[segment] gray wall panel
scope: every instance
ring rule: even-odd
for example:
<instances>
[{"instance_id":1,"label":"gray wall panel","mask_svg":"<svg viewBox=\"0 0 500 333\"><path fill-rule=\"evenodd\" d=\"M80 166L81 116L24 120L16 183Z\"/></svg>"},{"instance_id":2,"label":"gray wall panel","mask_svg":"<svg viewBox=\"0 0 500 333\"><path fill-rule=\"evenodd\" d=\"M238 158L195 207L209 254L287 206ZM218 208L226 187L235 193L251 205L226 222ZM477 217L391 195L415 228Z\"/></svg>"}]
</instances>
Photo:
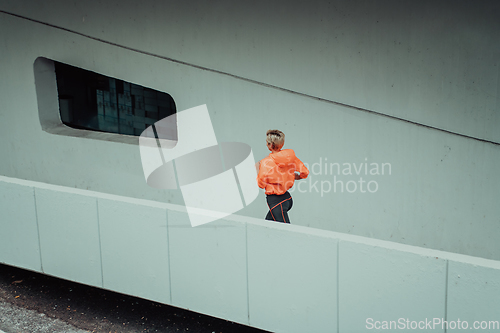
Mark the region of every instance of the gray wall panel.
<instances>
[{"instance_id":1,"label":"gray wall panel","mask_svg":"<svg viewBox=\"0 0 500 333\"><path fill-rule=\"evenodd\" d=\"M47 274L82 283L94 286L102 287L101 254L100 250L97 209L97 198L47 189L36 188L35 192L37 203L37 215L43 268L43 272Z\"/></svg>"},{"instance_id":2,"label":"gray wall panel","mask_svg":"<svg viewBox=\"0 0 500 333\"><path fill-rule=\"evenodd\" d=\"M218 317L229 318L233 321L244 324L248 324L247 279L245 225L239 222L220 220L200 226L195 228L191 227L187 213L169 210L168 219L172 304L198 312Z\"/></svg>"},{"instance_id":3,"label":"gray wall panel","mask_svg":"<svg viewBox=\"0 0 500 333\"><path fill-rule=\"evenodd\" d=\"M104 288L127 294L132 294L144 298L167 304L171 302L170 293L170 281L167 224L167 211L164 209L99 198L98 203L101 250L103 268L103 284Z\"/></svg>"},{"instance_id":4,"label":"gray wall panel","mask_svg":"<svg viewBox=\"0 0 500 333\"><path fill-rule=\"evenodd\" d=\"M12 183L3 183L0 189L0 262L36 271L42 271L41 263L35 202L34 187Z\"/></svg>"}]
</instances>

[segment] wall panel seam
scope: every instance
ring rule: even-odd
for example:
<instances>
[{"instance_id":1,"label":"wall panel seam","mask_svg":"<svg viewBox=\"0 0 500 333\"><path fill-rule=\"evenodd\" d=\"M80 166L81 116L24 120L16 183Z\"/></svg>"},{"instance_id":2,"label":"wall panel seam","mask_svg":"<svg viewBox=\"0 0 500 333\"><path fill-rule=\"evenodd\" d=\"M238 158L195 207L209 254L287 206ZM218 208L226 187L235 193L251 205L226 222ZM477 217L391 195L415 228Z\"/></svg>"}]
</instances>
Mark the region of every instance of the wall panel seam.
<instances>
[{"instance_id":1,"label":"wall panel seam","mask_svg":"<svg viewBox=\"0 0 500 333\"><path fill-rule=\"evenodd\" d=\"M168 284L169 292L170 304L173 304L172 297L172 292L171 263L171 258L170 237L170 233L169 226L170 226L168 213L170 212L167 208L165 211L166 226L167 236L167 255L168 275Z\"/></svg>"},{"instance_id":2,"label":"wall panel seam","mask_svg":"<svg viewBox=\"0 0 500 333\"><path fill-rule=\"evenodd\" d=\"M446 260L445 279L445 289L444 316L444 321L448 322L447 321L447 316L448 298L448 290L449 272L449 260ZM444 332L446 333L447 331L447 324L444 329Z\"/></svg>"},{"instance_id":3,"label":"wall panel seam","mask_svg":"<svg viewBox=\"0 0 500 333\"><path fill-rule=\"evenodd\" d=\"M337 293L336 292L337 312L337 333L341 332L340 331L340 302L339 298L340 294L340 271L339 267L340 257L340 241L341 240L337 241L337 250L336 275L337 279L336 283L336 287Z\"/></svg>"},{"instance_id":4,"label":"wall panel seam","mask_svg":"<svg viewBox=\"0 0 500 333\"><path fill-rule=\"evenodd\" d=\"M246 280L247 308L247 321L250 326L250 304L249 300L250 296L249 289L249 274L248 245L248 225L249 224L245 223L245 245L246 265Z\"/></svg>"},{"instance_id":5,"label":"wall panel seam","mask_svg":"<svg viewBox=\"0 0 500 333\"><path fill-rule=\"evenodd\" d=\"M96 198L96 204L97 224L98 229L99 249L100 258L101 276L101 285L103 289L104 287L104 276L103 263L102 246L101 241L102 243L101 236L100 218L99 215L99 200L100 199Z\"/></svg>"},{"instance_id":6,"label":"wall panel seam","mask_svg":"<svg viewBox=\"0 0 500 333\"><path fill-rule=\"evenodd\" d=\"M35 215L35 219L37 228L38 242L39 248L40 264L40 268L42 273L44 273L42 255L42 248L41 243L40 232L38 216L37 204L36 195L36 189L34 186L33 188L34 201Z\"/></svg>"}]
</instances>

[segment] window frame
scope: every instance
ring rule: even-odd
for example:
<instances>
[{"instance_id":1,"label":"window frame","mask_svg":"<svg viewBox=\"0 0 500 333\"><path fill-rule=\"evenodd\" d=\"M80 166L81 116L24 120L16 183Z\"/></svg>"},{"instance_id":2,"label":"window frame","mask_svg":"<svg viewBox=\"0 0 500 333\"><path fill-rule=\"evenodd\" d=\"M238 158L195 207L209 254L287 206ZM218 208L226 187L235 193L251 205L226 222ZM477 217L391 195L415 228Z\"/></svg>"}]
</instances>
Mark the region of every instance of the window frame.
<instances>
[{"instance_id":1,"label":"window frame","mask_svg":"<svg viewBox=\"0 0 500 333\"><path fill-rule=\"evenodd\" d=\"M55 67L55 61L44 57L38 57L34 62L34 69L35 85L38 108L39 119L42 130L48 133L57 135L86 138L104 141L108 141L138 145L139 143L139 135L135 134L123 134L99 130L78 128L72 127L67 125L62 121L59 100ZM96 72L68 64L63 62L57 61L63 64L91 72ZM176 104L171 95L165 92L154 89L154 91L167 94L171 97L176 109ZM96 73L106 77L112 78L114 77L101 73ZM147 128L152 125L149 124L144 127ZM151 89L147 87L141 86L147 89Z\"/></svg>"}]
</instances>

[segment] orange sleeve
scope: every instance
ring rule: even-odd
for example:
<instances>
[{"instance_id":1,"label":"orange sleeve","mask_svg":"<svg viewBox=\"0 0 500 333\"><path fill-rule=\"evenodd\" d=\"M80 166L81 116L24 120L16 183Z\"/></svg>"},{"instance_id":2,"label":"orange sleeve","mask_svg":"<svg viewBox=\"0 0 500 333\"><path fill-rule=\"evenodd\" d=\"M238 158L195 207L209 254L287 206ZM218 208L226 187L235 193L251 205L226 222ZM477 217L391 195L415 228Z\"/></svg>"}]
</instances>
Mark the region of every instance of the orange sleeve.
<instances>
[{"instance_id":1,"label":"orange sleeve","mask_svg":"<svg viewBox=\"0 0 500 333\"><path fill-rule=\"evenodd\" d=\"M305 166L301 160L296 157L296 167L297 167L296 171L300 173L300 178L303 179L308 177L309 173L309 171L306 166Z\"/></svg>"}]
</instances>

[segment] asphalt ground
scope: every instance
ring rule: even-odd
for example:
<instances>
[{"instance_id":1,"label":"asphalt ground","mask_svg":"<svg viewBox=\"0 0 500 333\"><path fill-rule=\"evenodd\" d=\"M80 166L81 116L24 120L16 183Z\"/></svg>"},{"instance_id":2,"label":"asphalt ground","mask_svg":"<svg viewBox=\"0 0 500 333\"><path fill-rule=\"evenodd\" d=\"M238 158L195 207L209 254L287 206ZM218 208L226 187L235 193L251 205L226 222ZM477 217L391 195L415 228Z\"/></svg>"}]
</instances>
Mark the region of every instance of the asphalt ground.
<instances>
[{"instance_id":1,"label":"asphalt ground","mask_svg":"<svg viewBox=\"0 0 500 333\"><path fill-rule=\"evenodd\" d=\"M118 332L122 333L137 332L175 332L210 333L262 333L267 331L261 330L170 306L92 287L5 265L0 264L0 332L11 333L39 333L52 332L79 333L90 332L103 333Z\"/></svg>"}]
</instances>

